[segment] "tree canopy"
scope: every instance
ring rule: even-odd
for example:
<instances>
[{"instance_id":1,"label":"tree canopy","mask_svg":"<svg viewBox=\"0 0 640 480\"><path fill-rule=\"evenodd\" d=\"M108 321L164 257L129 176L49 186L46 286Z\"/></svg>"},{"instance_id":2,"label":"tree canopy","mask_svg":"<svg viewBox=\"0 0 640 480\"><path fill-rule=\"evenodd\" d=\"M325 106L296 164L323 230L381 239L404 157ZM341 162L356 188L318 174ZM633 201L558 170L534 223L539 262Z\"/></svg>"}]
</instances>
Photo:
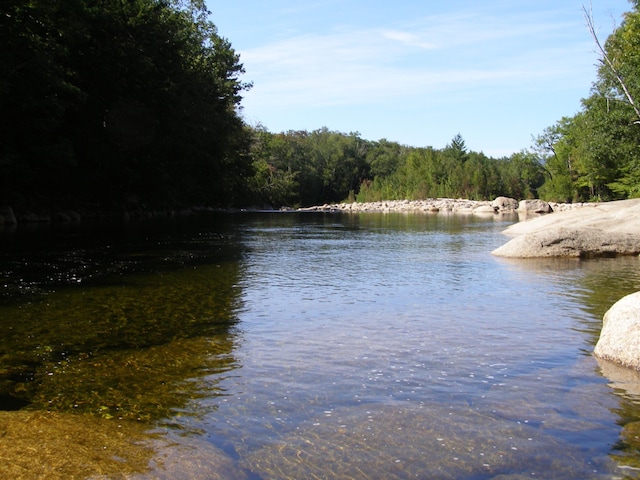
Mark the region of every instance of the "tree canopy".
<instances>
[{"instance_id":1,"label":"tree canopy","mask_svg":"<svg viewBox=\"0 0 640 480\"><path fill-rule=\"evenodd\" d=\"M362 139L358 133L340 133L323 128L313 131L292 131L275 134L259 127L255 132L253 155L256 173L252 182L255 202L273 206L322 204L346 200L369 201L439 197L467 198L481 200L503 195L519 198L531 198L537 196L537 189L543 182L543 169L535 155L524 151L502 159L491 158L482 153L468 150L461 134L454 136L450 144L441 150L430 147L412 147L385 140L373 141Z\"/></svg>"},{"instance_id":2,"label":"tree canopy","mask_svg":"<svg viewBox=\"0 0 640 480\"><path fill-rule=\"evenodd\" d=\"M238 79L244 70L229 42L218 35L202 0L96 0L11 0L0 5L0 72L0 166L3 172L0 188L0 203L48 203L97 205L106 208L126 202L143 205L177 205L197 202L218 204L231 202L251 172L248 156L248 136L237 111L243 90L249 86Z\"/></svg>"}]
</instances>

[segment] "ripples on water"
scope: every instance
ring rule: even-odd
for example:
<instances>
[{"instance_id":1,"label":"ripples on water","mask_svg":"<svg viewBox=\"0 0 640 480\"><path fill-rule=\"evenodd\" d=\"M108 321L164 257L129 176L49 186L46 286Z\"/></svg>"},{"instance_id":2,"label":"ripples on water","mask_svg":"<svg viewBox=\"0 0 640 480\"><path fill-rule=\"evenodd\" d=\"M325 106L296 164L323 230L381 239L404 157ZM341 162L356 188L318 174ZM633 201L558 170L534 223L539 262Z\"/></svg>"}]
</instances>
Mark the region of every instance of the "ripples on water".
<instances>
[{"instance_id":1,"label":"ripples on water","mask_svg":"<svg viewBox=\"0 0 640 480\"><path fill-rule=\"evenodd\" d=\"M128 242L98 242L81 250L75 244L47 268L49 281L40 280L37 269L20 269L12 256L4 278L24 278L24 283L8 281L5 289L49 291L55 304L57 284L74 283L98 285L138 285L138 302L167 302L165 310L151 309L166 327L165 336L123 356L113 344L89 342L70 356L101 348L103 363L125 361L144 366L172 387L152 390L159 399L181 390L191 399L157 410L166 423L187 432L199 432L205 444L220 451L232 464L236 475L259 478L491 478L501 474L543 478L634 478L638 455L629 435L621 437L621 426L639 418L629 378L610 387L591 355L605 310L624 295L640 289L638 258L591 260L509 260L492 257L489 252L507 240L500 233L513 219L494 217L384 214L338 215L261 214L233 216L214 223L132 236ZM167 375L159 359L175 356L170 348L179 348L185 357ZM222 316L231 328L212 330L207 319ZM122 406L109 410L109 415L123 415L128 402L116 398ZM143 330L157 324L157 318L136 323ZM186 317L194 319L189 333L180 332ZM137 379L124 393L135 398ZM171 311L179 305L180 312L174 325ZM195 360L204 368L188 374ZM208 334L204 345L196 329ZM92 293L76 285L74 291Z\"/></svg>"}]
</instances>

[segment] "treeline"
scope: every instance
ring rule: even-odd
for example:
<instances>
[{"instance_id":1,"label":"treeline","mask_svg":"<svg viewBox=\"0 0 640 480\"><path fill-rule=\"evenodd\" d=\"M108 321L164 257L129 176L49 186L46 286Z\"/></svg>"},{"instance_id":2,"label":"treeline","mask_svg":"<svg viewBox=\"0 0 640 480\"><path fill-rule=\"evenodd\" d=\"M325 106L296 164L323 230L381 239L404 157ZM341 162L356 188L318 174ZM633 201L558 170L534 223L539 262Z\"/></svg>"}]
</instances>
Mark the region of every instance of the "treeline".
<instances>
[{"instance_id":1,"label":"treeline","mask_svg":"<svg viewBox=\"0 0 640 480\"><path fill-rule=\"evenodd\" d=\"M607 200L640 196L640 115L636 99L640 99L640 16L638 2L603 45L603 60L590 96L576 116L564 118L540 135L532 148L498 160L468 149L459 134L443 149L413 147L386 140L365 140L357 133L342 133L326 129L270 133L266 128L246 126L241 117L241 93L251 86L240 79L244 69L229 41L219 36L203 0L8 0L0 5L0 204L19 209L73 208L81 210L156 209L198 205L221 206L303 206L350 200L364 201L442 197L488 199L501 195L520 199L532 197L561 201Z\"/></svg>"},{"instance_id":2,"label":"treeline","mask_svg":"<svg viewBox=\"0 0 640 480\"><path fill-rule=\"evenodd\" d=\"M519 198L535 197L544 180L541 167L535 155L526 152L515 154L508 158L496 159L468 150L461 135L456 135L445 149L410 147L386 140L372 141L362 139L357 133L344 134L323 128L312 132L296 131L274 134L262 129L254 130L253 151L255 174L252 181L252 192L262 203L274 206L287 205L310 205L337 202L345 200L362 202L401 199L420 199L437 197L464 198L481 200L503 195Z\"/></svg>"}]
</instances>

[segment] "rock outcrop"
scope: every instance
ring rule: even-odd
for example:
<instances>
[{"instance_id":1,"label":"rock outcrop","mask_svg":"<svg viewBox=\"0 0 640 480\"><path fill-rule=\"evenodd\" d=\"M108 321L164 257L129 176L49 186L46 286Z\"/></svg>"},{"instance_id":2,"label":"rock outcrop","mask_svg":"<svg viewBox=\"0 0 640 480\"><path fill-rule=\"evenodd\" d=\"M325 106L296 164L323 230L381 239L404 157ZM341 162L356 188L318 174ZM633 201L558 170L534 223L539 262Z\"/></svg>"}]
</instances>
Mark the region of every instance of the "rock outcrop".
<instances>
[{"instance_id":1,"label":"rock outcrop","mask_svg":"<svg viewBox=\"0 0 640 480\"><path fill-rule=\"evenodd\" d=\"M518 205L517 210L526 214L528 213L541 214L552 213L553 210L549 203L542 200L536 199L529 200L521 200Z\"/></svg>"},{"instance_id":2,"label":"rock outcrop","mask_svg":"<svg viewBox=\"0 0 640 480\"><path fill-rule=\"evenodd\" d=\"M386 213L390 212L411 213L418 213L422 212L431 213L482 214L513 213L517 207L517 200L514 208L495 206L495 202L444 198L433 198L422 200L393 200L373 202L361 202L330 204L300 208L296 211L311 212L342 212L346 213L379 212Z\"/></svg>"},{"instance_id":3,"label":"rock outcrop","mask_svg":"<svg viewBox=\"0 0 640 480\"><path fill-rule=\"evenodd\" d=\"M640 199L627 200L595 204L583 204L581 208L570 209L517 223L506 229L503 233L516 237L491 253L498 256L516 258L551 257L586 257L628 255L640 255Z\"/></svg>"},{"instance_id":4,"label":"rock outcrop","mask_svg":"<svg viewBox=\"0 0 640 480\"><path fill-rule=\"evenodd\" d=\"M622 366L640 370L640 291L624 297L613 305L604 315L602 332L594 350L596 357L617 363Z\"/></svg>"},{"instance_id":5,"label":"rock outcrop","mask_svg":"<svg viewBox=\"0 0 640 480\"><path fill-rule=\"evenodd\" d=\"M512 198L500 196L500 197L495 198L491 205L496 211L514 211L518 210L519 204L518 200Z\"/></svg>"}]
</instances>

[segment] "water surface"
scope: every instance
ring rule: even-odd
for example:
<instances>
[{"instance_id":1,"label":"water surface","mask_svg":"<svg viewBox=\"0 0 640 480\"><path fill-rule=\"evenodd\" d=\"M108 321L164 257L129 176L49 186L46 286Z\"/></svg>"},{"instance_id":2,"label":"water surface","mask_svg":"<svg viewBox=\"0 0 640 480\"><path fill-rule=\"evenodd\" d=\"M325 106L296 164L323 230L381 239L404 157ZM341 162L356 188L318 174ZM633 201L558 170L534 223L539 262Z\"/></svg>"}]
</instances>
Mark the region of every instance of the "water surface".
<instances>
[{"instance_id":1,"label":"water surface","mask_svg":"<svg viewBox=\"0 0 640 480\"><path fill-rule=\"evenodd\" d=\"M87 419L87 431L96 431L95 422L152 427L156 437L144 440L152 453L100 466L106 473L122 464L132 466L126 475L197 478L493 478L501 475L531 478L637 478L638 380L628 372L598 363L591 354L600 330L602 315L617 299L640 288L638 258L575 260L509 260L492 257L489 252L507 240L500 232L515 218L430 214L263 214L227 215L120 226L52 228L44 232L5 232L2 237L0 317L0 403L6 430L28 412L49 412L62 418Z\"/></svg>"}]
</instances>

